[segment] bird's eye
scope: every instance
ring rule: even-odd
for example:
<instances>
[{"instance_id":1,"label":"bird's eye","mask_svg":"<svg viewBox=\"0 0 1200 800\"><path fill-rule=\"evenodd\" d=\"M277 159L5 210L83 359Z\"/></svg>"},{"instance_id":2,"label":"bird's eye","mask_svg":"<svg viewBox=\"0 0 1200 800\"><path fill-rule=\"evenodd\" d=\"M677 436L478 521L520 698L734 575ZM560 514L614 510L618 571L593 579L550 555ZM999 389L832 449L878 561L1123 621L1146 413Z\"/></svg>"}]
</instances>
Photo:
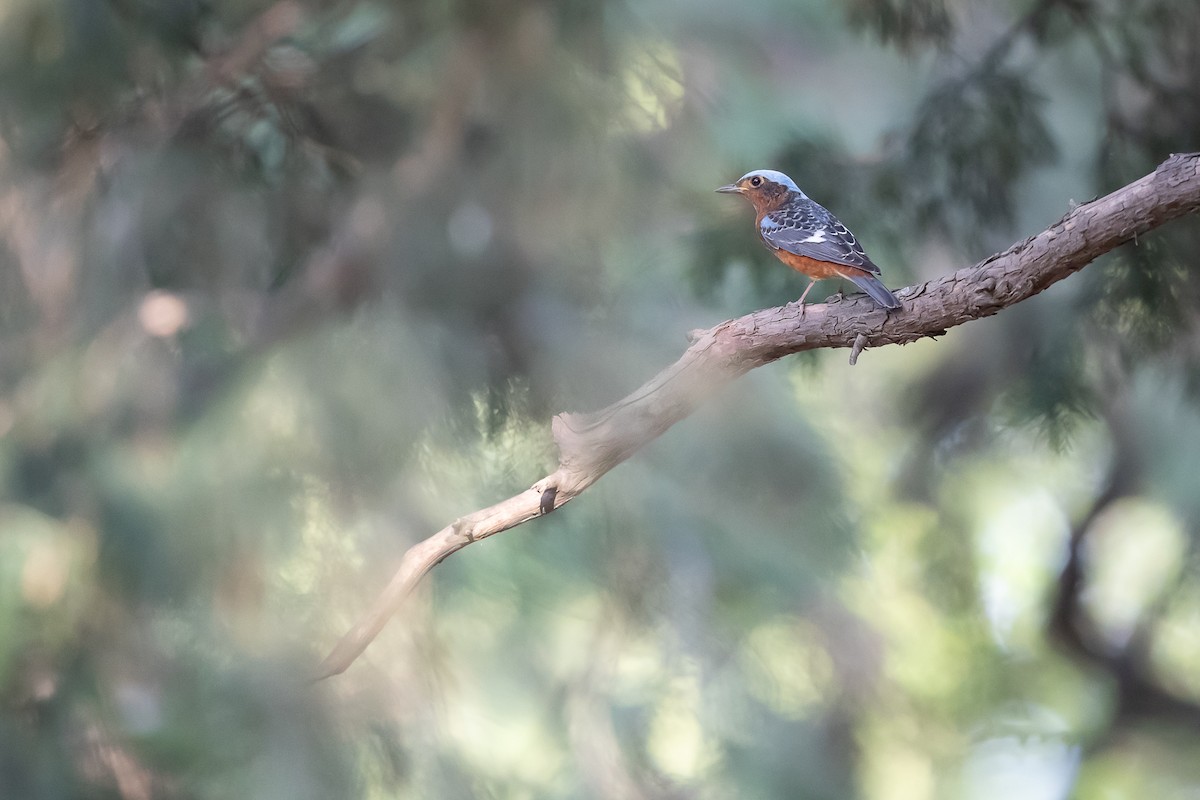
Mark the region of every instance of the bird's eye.
<instances>
[{"instance_id":1,"label":"bird's eye","mask_svg":"<svg viewBox=\"0 0 1200 800\"><path fill-rule=\"evenodd\" d=\"M763 182L763 178L760 176L754 176L750 179L750 183L752 187L759 187Z\"/></svg>"}]
</instances>

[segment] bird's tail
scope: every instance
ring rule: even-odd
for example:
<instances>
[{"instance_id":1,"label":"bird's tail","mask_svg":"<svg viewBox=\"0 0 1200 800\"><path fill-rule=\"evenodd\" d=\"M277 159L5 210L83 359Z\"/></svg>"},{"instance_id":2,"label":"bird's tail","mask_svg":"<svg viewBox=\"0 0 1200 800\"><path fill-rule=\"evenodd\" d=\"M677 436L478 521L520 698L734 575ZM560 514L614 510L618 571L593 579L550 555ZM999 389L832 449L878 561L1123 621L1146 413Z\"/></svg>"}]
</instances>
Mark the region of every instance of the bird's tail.
<instances>
[{"instance_id":1,"label":"bird's tail","mask_svg":"<svg viewBox=\"0 0 1200 800\"><path fill-rule=\"evenodd\" d=\"M849 276L851 281L868 295L880 306L885 309L897 309L901 307L900 302L884 284L872 274L866 273L861 273Z\"/></svg>"}]
</instances>

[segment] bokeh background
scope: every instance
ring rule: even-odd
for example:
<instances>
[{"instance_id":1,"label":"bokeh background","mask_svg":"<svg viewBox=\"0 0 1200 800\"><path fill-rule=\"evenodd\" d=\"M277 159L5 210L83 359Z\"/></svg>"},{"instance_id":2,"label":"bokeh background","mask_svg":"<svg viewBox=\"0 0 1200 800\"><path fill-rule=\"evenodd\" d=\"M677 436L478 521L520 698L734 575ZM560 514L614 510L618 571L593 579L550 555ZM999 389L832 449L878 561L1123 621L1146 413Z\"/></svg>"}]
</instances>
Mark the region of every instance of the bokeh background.
<instances>
[{"instance_id":1,"label":"bokeh background","mask_svg":"<svg viewBox=\"0 0 1200 800\"><path fill-rule=\"evenodd\" d=\"M558 513L467 549L441 565L347 674L311 686L314 666L385 584L405 549L454 519L524 489L553 468L552 413L595 410L621 397L680 354L688 330L797 297L805 284L758 245L746 204L711 192L753 168L780 168L851 226L896 288L970 264L1056 221L1069 207L1143 176L1172 152L1200 149L1200 9L1193 0L434 0L0 0L0 798L1024 798L1195 798L1200 790L1200 222L1187 217L1120 249L1031 301L928 342L869 351L851 368L845 350L804 354L750 374Z\"/></svg>"}]
</instances>

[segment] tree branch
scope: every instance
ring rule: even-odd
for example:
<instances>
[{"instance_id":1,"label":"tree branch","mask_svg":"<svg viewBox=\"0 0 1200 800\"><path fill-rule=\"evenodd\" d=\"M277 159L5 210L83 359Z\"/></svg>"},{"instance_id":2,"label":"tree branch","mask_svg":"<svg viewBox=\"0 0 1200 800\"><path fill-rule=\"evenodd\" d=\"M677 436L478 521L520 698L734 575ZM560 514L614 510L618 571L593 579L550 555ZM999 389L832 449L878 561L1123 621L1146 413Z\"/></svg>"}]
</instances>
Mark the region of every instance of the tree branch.
<instances>
[{"instance_id":1,"label":"tree branch","mask_svg":"<svg viewBox=\"0 0 1200 800\"><path fill-rule=\"evenodd\" d=\"M1152 718L1200 729L1200 703L1173 693L1156 675L1150 657L1152 641L1168 596L1166 592L1143 613L1127 642L1120 646L1107 642L1101 627L1088 611L1083 601L1088 583L1088 564L1085 550L1097 520L1118 501L1137 493L1143 481L1144 453L1134 435L1134 421L1129 399L1118 385L1108 387L1101 416L1108 428L1113 450L1106 484L1086 513L1072 529L1068 544L1067 559L1059 578L1047 623L1047 633L1050 640L1076 661L1106 674L1112 680L1116 704L1107 727L1094 737L1092 747L1101 746L1119 731L1122 722Z\"/></svg>"},{"instance_id":2,"label":"tree branch","mask_svg":"<svg viewBox=\"0 0 1200 800\"><path fill-rule=\"evenodd\" d=\"M552 420L552 433L559 450L559 468L520 494L459 519L406 552L396 573L381 595L318 667L318 679L341 673L364 651L422 577L443 559L474 542L529 521L570 501L639 449L691 413L702 402L747 371L800 351L833 347L874 347L936 336L964 322L988 316L1032 296L1077 271L1101 255L1162 224L1200 208L1200 154L1175 154L1150 174L1102 198L1077 207L1049 228L971 267L897 292L905 307L888 315L863 297L801 309L793 305L761 310L690 335L692 342L681 358L628 396L595 414L560 414Z\"/></svg>"}]
</instances>

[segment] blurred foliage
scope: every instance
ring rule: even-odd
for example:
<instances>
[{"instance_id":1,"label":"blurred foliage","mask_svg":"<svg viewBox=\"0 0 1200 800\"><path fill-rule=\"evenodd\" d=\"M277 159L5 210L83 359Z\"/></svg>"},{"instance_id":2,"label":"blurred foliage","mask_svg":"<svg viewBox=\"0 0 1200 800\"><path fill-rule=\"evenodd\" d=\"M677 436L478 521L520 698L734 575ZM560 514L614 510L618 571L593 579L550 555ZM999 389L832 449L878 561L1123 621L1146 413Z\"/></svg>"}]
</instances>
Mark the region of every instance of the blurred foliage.
<instances>
[{"instance_id":1,"label":"blurred foliage","mask_svg":"<svg viewBox=\"0 0 1200 800\"><path fill-rule=\"evenodd\" d=\"M1186 218L1126 246L1034 300L930 342L870 352L851 370L843 352L817 353L751 374L555 516L472 547L441 565L357 666L321 686L305 682L320 657L383 586L404 549L455 518L525 488L554 465L549 415L607 405L678 355L687 330L797 296L804 286L757 244L746 208L710 191L753 168L780 168L851 225L896 287L961 267L1050 224L1071 206L1142 176L1172 152L1200 149L1200 15L1193 0L897 0L685 2L415 0L0 0L0 734L0 798L663 797L1184 799L1200 786L1200 593L1195 453L1200 452L1200 225Z\"/></svg>"},{"instance_id":2,"label":"blurred foliage","mask_svg":"<svg viewBox=\"0 0 1200 800\"><path fill-rule=\"evenodd\" d=\"M944 45L950 41L954 31L954 21L945 0L851 0L847 4L847 16L850 23L867 29L885 43L894 44L906 51L913 51L920 47Z\"/></svg>"}]
</instances>

